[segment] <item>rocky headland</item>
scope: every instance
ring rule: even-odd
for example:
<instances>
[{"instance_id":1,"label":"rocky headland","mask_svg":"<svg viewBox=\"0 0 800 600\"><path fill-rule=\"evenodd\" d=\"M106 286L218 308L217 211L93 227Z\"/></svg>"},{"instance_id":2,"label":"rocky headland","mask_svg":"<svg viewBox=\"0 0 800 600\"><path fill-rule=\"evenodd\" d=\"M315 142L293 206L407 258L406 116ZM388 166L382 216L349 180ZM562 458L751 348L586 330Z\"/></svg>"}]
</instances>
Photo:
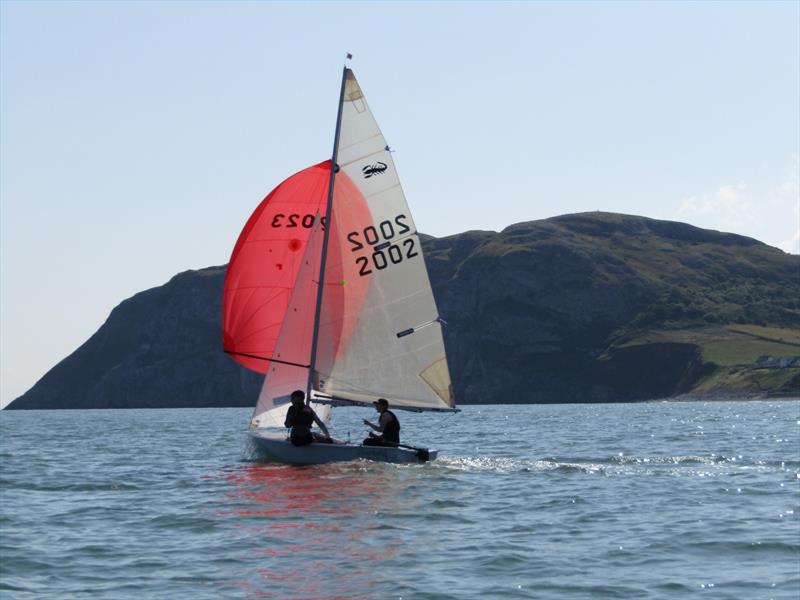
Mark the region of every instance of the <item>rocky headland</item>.
<instances>
[{"instance_id":1,"label":"rocky headland","mask_svg":"<svg viewBox=\"0 0 800 600\"><path fill-rule=\"evenodd\" d=\"M496 403L625 402L696 394L702 397L800 395L800 304L800 258L746 237L636 216L597 212L568 215L512 225L500 232L472 231L443 238L421 237L439 311L446 321L445 338L456 397L458 403ZM220 327L221 295L225 266L180 273L164 285L137 294L118 305L96 333L7 408L18 409L244 406L254 404L262 378L239 367L222 352Z\"/></svg>"}]
</instances>

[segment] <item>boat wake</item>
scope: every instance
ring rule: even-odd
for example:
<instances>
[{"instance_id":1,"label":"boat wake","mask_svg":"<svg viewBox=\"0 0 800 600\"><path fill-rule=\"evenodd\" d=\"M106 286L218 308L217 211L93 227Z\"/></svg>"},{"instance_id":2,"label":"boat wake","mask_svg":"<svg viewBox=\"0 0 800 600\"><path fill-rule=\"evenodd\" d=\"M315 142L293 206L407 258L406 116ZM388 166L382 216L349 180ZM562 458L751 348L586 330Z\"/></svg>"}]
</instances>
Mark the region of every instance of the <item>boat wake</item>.
<instances>
[{"instance_id":1,"label":"boat wake","mask_svg":"<svg viewBox=\"0 0 800 600\"><path fill-rule=\"evenodd\" d=\"M614 475L658 475L715 476L726 475L736 472L758 471L763 472L788 471L797 471L800 465L781 462L749 461L740 456L703 455L678 455L670 456L636 457L632 456L586 457L581 458L567 457L547 457L539 459L523 459L507 457L488 457L484 456L446 457L441 458L432 465L447 470L481 473L491 472L502 474L533 472L551 472Z\"/></svg>"}]
</instances>

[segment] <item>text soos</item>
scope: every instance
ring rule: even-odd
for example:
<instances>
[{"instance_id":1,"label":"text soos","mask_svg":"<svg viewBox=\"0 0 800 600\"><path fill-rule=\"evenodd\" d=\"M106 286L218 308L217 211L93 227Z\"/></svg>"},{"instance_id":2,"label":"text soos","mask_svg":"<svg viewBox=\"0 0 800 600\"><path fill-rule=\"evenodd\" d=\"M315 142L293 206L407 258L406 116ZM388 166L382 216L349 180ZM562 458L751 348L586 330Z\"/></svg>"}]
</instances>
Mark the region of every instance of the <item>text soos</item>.
<instances>
[{"instance_id":1,"label":"text soos","mask_svg":"<svg viewBox=\"0 0 800 600\"><path fill-rule=\"evenodd\" d=\"M350 244L351 252L359 254L354 258L358 267L360 276L366 276L409 259L419 256L416 237L403 237L411 231L411 227L406 222L408 218L405 214L400 214L391 219L384 220L376 225L369 225L360 230L349 232L346 237Z\"/></svg>"}]
</instances>

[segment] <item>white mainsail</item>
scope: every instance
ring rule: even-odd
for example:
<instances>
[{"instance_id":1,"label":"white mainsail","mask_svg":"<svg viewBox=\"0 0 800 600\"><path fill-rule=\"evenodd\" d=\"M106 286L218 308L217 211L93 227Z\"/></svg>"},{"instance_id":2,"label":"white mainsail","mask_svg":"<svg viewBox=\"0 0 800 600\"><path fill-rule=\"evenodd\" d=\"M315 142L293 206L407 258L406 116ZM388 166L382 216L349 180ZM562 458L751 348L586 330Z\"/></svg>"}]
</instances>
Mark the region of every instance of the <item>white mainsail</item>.
<instances>
[{"instance_id":1,"label":"white mainsail","mask_svg":"<svg viewBox=\"0 0 800 600\"><path fill-rule=\"evenodd\" d=\"M352 71L348 69L346 75L335 190L330 220L331 226L329 249L321 308L318 353L314 377L317 390L335 401L369 403L385 396L393 407L450 410L454 405L440 322L422 254L420 241L396 172L389 149Z\"/></svg>"}]
</instances>

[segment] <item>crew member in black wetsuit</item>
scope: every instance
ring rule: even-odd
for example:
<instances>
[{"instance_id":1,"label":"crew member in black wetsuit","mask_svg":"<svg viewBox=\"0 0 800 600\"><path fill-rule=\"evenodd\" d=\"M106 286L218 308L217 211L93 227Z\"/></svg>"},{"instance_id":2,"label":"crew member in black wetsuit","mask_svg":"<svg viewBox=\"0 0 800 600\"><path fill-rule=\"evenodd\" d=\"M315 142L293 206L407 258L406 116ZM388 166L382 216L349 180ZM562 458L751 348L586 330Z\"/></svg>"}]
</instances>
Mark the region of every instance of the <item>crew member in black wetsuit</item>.
<instances>
[{"instance_id":1,"label":"crew member in black wetsuit","mask_svg":"<svg viewBox=\"0 0 800 600\"><path fill-rule=\"evenodd\" d=\"M299 389L291 393L291 401L292 405L288 408L284 426L291 429L290 434L290 441L296 446L310 445L313 441L330 443L331 439L329 433L325 424L321 421L312 408L304 403L305 393ZM314 423L316 423L322 431L323 435L312 433L311 429Z\"/></svg>"},{"instance_id":2,"label":"crew member in black wetsuit","mask_svg":"<svg viewBox=\"0 0 800 600\"><path fill-rule=\"evenodd\" d=\"M370 432L368 437L363 441L363 445L378 446L397 446L400 441L399 435L400 429L399 421L394 413L388 409L389 404L386 399L382 398L373 403L376 409L380 414L379 420L377 426L364 418L363 423L381 434L379 435Z\"/></svg>"}]
</instances>

